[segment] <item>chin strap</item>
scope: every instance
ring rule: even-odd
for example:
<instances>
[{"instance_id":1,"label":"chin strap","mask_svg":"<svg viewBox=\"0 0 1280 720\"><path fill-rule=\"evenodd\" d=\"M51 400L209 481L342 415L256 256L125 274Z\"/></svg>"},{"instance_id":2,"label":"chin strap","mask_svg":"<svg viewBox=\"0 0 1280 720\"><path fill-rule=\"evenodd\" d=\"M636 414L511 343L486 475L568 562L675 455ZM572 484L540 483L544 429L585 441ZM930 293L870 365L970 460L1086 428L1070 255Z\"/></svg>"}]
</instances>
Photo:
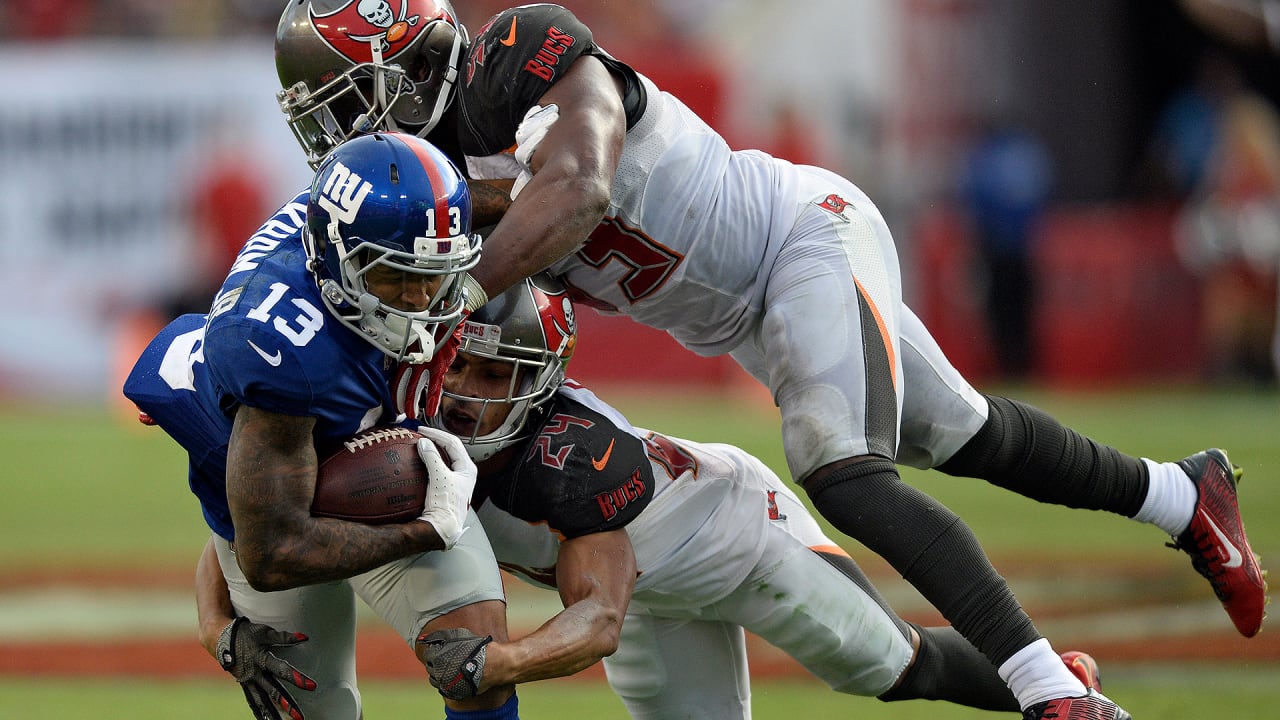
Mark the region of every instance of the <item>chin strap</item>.
<instances>
[{"instance_id":1,"label":"chin strap","mask_svg":"<svg viewBox=\"0 0 1280 720\"><path fill-rule=\"evenodd\" d=\"M397 415L402 416L409 420L426 420L430 415L424 415L427 392L431 381L429 364L401 362L396 369L391 382L391 389Z\"/></svg>"},{"instance_id":2,"label":"chin strap","mask_svg":"<svg viewBox=\"0 0 1280 720\"><path fill-rule=\"evenodd\" d=\"M429 132L435 128L453 96L453 89L458 77L458 62L463 48L467 43L466 30L462 25L454 26L455 36L448 64L444 71L444 76L431 113L426 122L417 133L418 137L426 138Z\"/></svg>"},{"instance_id":3,"label":"chin strap","mask_svg":"<svg viewBox=\"0 0 1280 720\"><path fill-rule=\"evenodd\" d=\"M467 314L473 313L488 302L489 296L479 282L475 280L469 272L463 273L461 278L464 307Z\"/></svg>"}]
</instances>

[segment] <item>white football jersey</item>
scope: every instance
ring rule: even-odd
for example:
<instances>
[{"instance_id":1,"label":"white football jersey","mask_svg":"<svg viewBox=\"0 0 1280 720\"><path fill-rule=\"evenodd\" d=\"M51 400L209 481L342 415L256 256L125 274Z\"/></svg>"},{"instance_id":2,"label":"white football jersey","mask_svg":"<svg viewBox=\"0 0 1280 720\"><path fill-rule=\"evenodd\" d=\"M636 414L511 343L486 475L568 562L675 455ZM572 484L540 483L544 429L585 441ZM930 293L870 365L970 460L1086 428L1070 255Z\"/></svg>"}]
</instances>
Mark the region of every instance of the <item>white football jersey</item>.
<instances>
[{"instance_id":1,"label":"white football jersey","mask_svg":"<svg viewBox=\"0 0 1280 720\"><path fill-rule=\"evenodd\" d=\"M644 324L667 331L685 346L702 355L717 355L731 350L757 321L770 268L795 219L796 167L758 151L731 151L725 140L683 103L642 77L650 101L642 117L627 133L604 222L591 233L591 241L550 268L578 290L599 301L600 309L626 314ZM696 253L698 262L684 262Z\"/></svg>"}]
</instances>

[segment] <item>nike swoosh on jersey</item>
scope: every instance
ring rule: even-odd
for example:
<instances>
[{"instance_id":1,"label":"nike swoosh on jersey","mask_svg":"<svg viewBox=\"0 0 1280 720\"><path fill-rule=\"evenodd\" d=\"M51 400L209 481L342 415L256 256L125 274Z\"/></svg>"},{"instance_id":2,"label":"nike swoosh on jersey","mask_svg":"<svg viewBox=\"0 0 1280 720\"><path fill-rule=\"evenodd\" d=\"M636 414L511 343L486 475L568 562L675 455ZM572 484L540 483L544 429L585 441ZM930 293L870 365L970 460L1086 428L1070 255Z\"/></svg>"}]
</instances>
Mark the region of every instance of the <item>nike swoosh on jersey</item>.
<instances>
[{"instance_id":1,"label":"nike swoosh on jersey","mask_svg":"<svg viewBox=\"0 0 1280 720\"><path fill-rule=\"evenodd\" d=\"M266 352L250 340L246 341L252 349L270 365L274 367L280 366L282 359L281 351L277 350L273 355Z\"/></svg>"},{"instance_id":2,"label":"nike swoosh on jersey","mask_svg":"<svg viewBox=\"0 0 1280 720\"><path fill-rule=\"evenodd\" d=\"M505 46L510 47L514 45L516 40L516 25L517 17L513 17L509 32L506 37L500 40L501 44Z\"/></svg>"},{"instance_id":3,"label":"nike swoosh on jersey","mask_svg":"<svg viewBox=\"0 0 1280 720\"><path fill-rule=\"evenodd\" d=\"M607 465L614 447L614 441L612 438L611 441L603 456L599 459L592 458L592 466L598 471L603 471Z\"/></svg>"},{"instance_id":4,"label":"nike swoosh on jersey","mask_svg":"<svg viewBox=\"0 0 1280 720\"><path fill-rule=\"evenodd\" d=\"M1241 567L1243 562L1243 557L1241 552L1234 545L1226 535L1213 521L1209 514L1202 510L1200 511L1209 527L1218 538L1222 545L1226 548L1228 556L1227 560L1223 564L1223 568L1234 568Z\"/></svg>"}]
</instances>

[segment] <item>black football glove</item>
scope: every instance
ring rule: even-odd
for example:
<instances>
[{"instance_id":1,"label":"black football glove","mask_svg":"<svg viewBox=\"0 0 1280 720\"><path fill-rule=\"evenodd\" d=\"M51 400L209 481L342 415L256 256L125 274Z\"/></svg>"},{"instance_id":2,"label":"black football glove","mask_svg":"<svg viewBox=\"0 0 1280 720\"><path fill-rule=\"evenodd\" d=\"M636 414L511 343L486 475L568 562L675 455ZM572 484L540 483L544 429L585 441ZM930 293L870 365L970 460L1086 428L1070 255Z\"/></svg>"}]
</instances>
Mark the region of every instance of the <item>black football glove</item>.
<instances>
[{"instance_id":1,"label":"black football glove","mask_svg":"<svg viewBox=\"0 0 1280 720\"><path fill-rule=\"evenodd\" d=\"M295 645L306 640L306 635L285 632L240 616L221 631L216 649L217 657L223 669L229 672L241 686L249 706L258 720L283 720L287 717L297 720L304 720L302 713L281 681L285 681L303 690L314 690L317 683L272 652L271 648Z\"/></svg>"},{"instance_id":2,"label":"black football glove","mask_svg":"<svg viewBox=\"0 0 1280 720\"><path fill-rule=\"evenodd\" d=\"M490 636L481 637L461 628L452 628L431 633L417 638L417 645L420 649L422 658L429 675L429 682L447 699L464 700L475 696L483 677L487 645L494 639Z\"/></svg>"}]
</instances>

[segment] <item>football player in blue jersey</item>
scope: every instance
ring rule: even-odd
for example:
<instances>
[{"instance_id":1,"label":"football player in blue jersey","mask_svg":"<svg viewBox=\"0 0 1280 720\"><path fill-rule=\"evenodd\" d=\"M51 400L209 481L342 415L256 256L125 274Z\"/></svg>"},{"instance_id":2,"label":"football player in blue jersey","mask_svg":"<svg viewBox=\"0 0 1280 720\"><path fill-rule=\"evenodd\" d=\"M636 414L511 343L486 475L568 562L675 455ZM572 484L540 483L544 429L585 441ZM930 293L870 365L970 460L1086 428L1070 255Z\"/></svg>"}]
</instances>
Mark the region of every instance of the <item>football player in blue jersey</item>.
<instances>
[{"instance_id":1,"label":"football player in blue jersey","mask_svg":"<svg viewBox=\"0 0 1280 720\"><path fill-rule=\"evenodd\" d=\"M318 464L347 437L375 425L405 424L415 428L439 400L428 381L439 342L453 333L464 304L461 276L480 256L480 239L472 231L469 189L455 166L431 144L410 135L366 134L335 151L319 166L311 188L287 203L247 241L206 315L183 315L170 324L145 349L123 387L148 422L159 425L189 453L188 481L212 533L199 573L222 570L235 620L204 633L207 649L237 679L257 717L357 720L361 715L354 663L355 597L359 597L411 644L426 629L483 626L505 636L505 597L489 543L469 507L476 471L458 439L426 427L418 451L432 473L426 500L418 520L376 526L310 515ZM448 712L485 711L489 718L516 718L514 688L501 687L471 701L446 703ZM286 682L307 692L290 692Z\"/></svg>"}]
</instances>

